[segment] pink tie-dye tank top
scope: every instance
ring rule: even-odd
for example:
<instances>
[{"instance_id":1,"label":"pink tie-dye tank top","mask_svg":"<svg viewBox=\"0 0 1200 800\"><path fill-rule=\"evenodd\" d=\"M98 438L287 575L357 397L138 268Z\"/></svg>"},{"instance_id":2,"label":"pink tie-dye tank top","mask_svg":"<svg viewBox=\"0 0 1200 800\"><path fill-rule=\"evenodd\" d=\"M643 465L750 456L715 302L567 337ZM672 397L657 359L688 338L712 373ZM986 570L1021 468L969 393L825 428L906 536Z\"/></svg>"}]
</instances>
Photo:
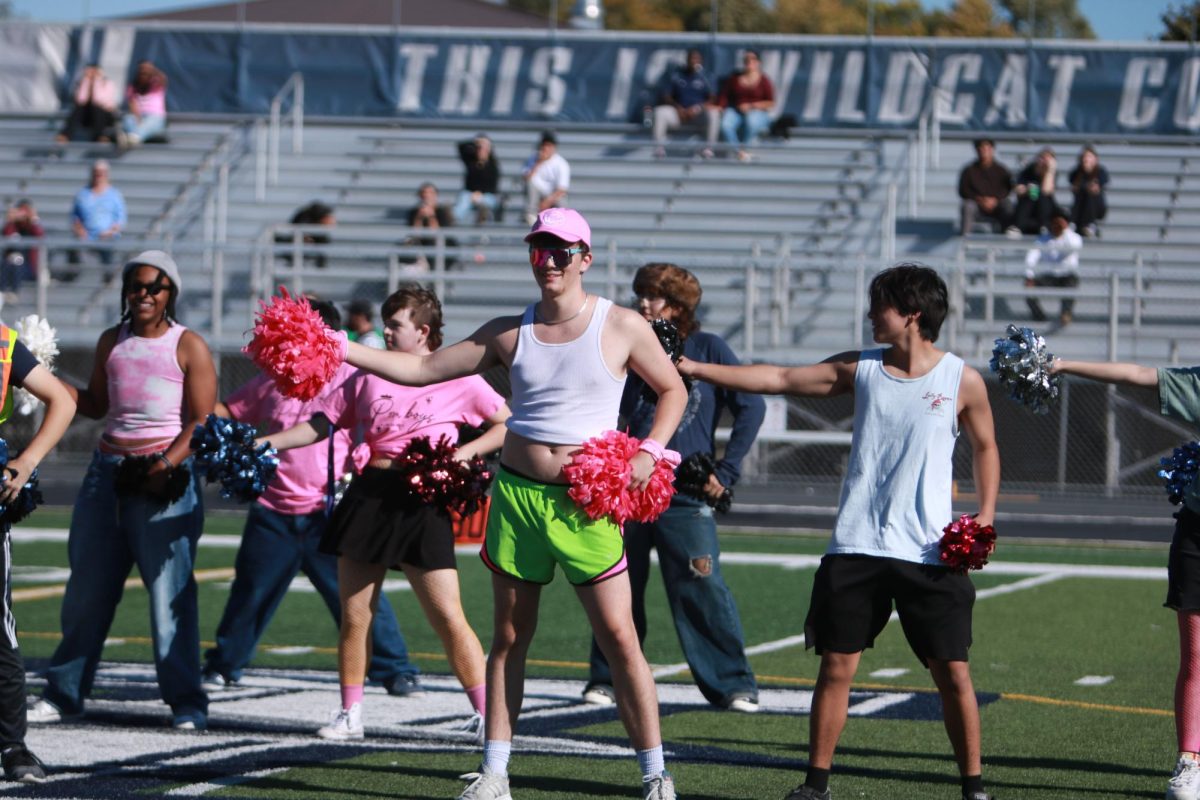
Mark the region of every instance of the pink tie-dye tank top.
<instances>
[{"instance_id":1,"label":"pink tie-dye tank top","mask_svg":"<svg viewBox=\"0 0 1200 800\"><path fill-rule=\"evenodd\" d=\"M179 341L186 329L177 323L171 325L162 337L144 338L133 335L127 322L121 326L116 343L109 355L106 364L109 406L104 434L121 439L173 439L182 431L184 373L178 362L177 351Z\"/></svg>"}]
</instances>

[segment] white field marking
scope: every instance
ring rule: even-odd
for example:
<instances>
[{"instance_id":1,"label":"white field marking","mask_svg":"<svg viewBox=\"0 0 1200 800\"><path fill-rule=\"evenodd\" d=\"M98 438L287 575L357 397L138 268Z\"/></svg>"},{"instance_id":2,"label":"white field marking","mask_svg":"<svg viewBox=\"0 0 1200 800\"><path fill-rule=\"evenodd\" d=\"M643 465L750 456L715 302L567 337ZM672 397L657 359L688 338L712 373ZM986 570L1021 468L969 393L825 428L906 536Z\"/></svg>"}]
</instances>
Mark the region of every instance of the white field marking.
<instances>
[{"instance_id":1,"label":"white field marking","mask_svg":"<svg viewBox=\"0 0 1200 800\"><path fill-rule=\"evenodd\" d=\"M1109 676L1087 675L1073 682L1077 685L1084 686L1102 686L1114 681L1114 676Z\"/></svg>"},{"instance_id":2,"label":"white field marking","mask_svg":"<svg viewBox=\"0 0 1200 800\"><path fill-rule=\"evenodd\" d=\"M1061 579L1067 575L1055 572L1045 572L1010 584L1004 584L977 592L976 596L977 600L1024 590ZM800 634L748 647L745 651L747 656L776 651L805 644L805 636ZM656 679L681 674L689 669L687 662L659 666L653 669L652 674ZM753 563L762 563L757 558L758 554L731 554L736 557L747 555L755 556ZM893 611L889 618L889 623L899 619L897 612ZM776 559L765 563L777 564L784 559L776 556ZM722 554L721 558L723 562L729 561L728 554ZM1164 578L1166 570L1161 570ZM1045 565L1029 565L1039 567Z\"/></svg>"},{"instance_id":3,"label":"white field marking","mask_svg":"<svg viewBox=\"0 0 1200 800\"><path fill-rule=\"evenodd\" d=\"M211 781L177 788L166 792L166 796L198 797L218 789L235 786L274 774L288 771L291 767L277 767L254 771L242 774L217 778Z\"/></svg>"},{"instance_id":4,"label":"white field marking","mask_svg":"<svg viewBox=\"0 0 1200 800\"><path fill-rule=\"evenodd\" d=\"M288 593L302 593L311 594L316 593L316 589L307 576L299 574L293 578L288 588ZM381 590L389 593L394 592L411 591L411 586L407 580L402 578L385 579ZM233 584L229 580L208 584L217 589L228 591ZM61 580L66 580L65 576Z\"/></svg>"},{"instance_id":5,"label":"white field marking","mask_svg":"<svg viewBox=\"0 0 1200 800\"><path fill-rule=\"evenodd\" d=\"M117 646L121 646L126 644L126 640L123 638L107 638L104 642L105 647Z\"/></svg>"},{"instance_id":6,"label":"white field marking","mask_svg":"<svg viewBox=\"0 0 1200 800\"><path fill-rule=\"evenodd\" d=\"M274 655L305 655L314 652L314 648L310 646L282 646L278 647L267 647L266 651Z\"/></svg>"},{"instance_id":7,"label":"white field marking","mask_svg":"<svg viewBox=\"0 0 1200 800\"><path fill-rule=\"evenodd\" d=\"M906 668L882 668L869 673L869 677L880 678L897 678L909 673L911 671Z\"/></svg>"},{"instance_id":8,"label":"white field marking","mask_svg":"<svg viewBox=\"0 0 1200 800\"><path fill-rule=\"evenodd\" d=\"M897 693L889 692L870 697L863 701L850 705L847 713L851 716L869 716L880 712L890 707L910 701L914 697L914 693Z\"/></svg>"}]
</instances>

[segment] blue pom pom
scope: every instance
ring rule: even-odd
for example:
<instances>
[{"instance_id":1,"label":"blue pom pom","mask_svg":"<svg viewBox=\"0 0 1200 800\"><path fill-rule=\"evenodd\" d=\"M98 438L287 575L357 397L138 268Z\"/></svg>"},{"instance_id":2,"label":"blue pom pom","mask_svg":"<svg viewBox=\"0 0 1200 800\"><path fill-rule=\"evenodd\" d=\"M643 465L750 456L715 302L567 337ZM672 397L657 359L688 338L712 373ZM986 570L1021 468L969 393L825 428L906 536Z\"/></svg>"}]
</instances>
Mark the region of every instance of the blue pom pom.
<instances>
[{"instance_id":1,"label":"blue pom pom","mask_svg":"<svg viewBox=\"0 0 1200 800\"><path fill-rule=\"evenodd\" d=\"M1049 369L1054 357L1047 352L1044 338L1029 328L1020 328L1011 324L1007 327L1005 338L996 339L989 367L998 375L1001 382L1009 388L1011 398L1017 402L1031 407L1034 413L1047 414L1051 402L1057 399L1059 392L1059 377L1050 373Z\"/></svg>"},{"instance_id":2,"label":"blue pom pom","mask_svg":"<svg viewBox=\"0 0 1200 800\"><path fill-rule=\"evenodd\" d=\"M1174 505L1182 502L1185 491L1195 480L1200 463L1200 443L1192 440L1174 449L1171 457L1161 459L1160 463L1162 467L1157 474L1163 479L1169 500Z\"/></svg>"},{"instance_id":3,"label":"blue pom pom","mask_svg":"<svg viewBox=\"0 0 1200 800\"><path fill-rule=\"evenodd\" d=\"M0 526L7 527L19 522L25 518L43 503L43 496L39 488L38 472L36 468L10 504L0 504ZM9 448L6 440L0 438L0 484L5 483L11 478L6 470L9 460Z\"/></svg>"},{"instance_id":4,"label":"blue pom pom","mask_svg":"<svg viewBox=\"0 0 1200 800\"><path fill-rule=\"evenodd\" d=\"M203 475L208 483L219 482L221 497L249 503L261 495L276 475L278 464L277 451L266 443L257 447L254 443L256 434L254 426L209 414L204 424L196 427L191 440L197 470Z\"/></svg>"}]
</instances>

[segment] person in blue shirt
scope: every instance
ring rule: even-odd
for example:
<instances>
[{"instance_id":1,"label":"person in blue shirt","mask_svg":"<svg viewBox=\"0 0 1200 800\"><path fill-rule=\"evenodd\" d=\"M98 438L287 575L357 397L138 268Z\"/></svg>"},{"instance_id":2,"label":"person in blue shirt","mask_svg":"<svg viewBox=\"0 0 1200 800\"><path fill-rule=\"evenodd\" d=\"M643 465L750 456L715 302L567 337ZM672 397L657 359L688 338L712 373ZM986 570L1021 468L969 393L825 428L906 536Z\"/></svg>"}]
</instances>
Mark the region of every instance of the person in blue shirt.
<instances>
[{"instance_id":1,"label":"person in blue shirt","mask_svg":"<svg viewBox=\"0 0 1200 800\"><path fill-rule=\"evenodd\" d=\"M626 522L624 534L633 598L633 614L640 641L646 637L645 592L649 576L650 548L656 549L678 638L696 684L708 702L720 708L750 713L758 710L758 686L745 654L742 628L735 601L721 574L713 507L739 478L741 462L756 437L766 411L761 396L722 389L698 381L691 385L686 411L668 447L679 452L685 463L699 454L713 457L714 468L702 490L693 495L677 493L666 511L652 523ZM636 273L633 284L638 309L649 322L662 317L674 323L684 341L683 354L695 361L736 365L739 361L728 345L716 334L700 331L694 316L701 297L701 284L691 272L672 264L650 263ZM636 374L630 374L622 398L621 413L631 435L642 438L651 430L657 399ZM590 662L590 678L583 698L594 705L615 703L610 667L593 639ZM715 458L715 431L725 409L733 414L732 432L722 457Z\"/></svg>"},{"instance_id":2,"label":"person in blue shirt","mask_svg":"<svg viewBox=\"0 0 1200 800\"><path fill-rule=\"evenodd\" d=\"M110 167L107 161L100 159L92 164L90 184L84 187L76 194L71 214L72 231L78 240L91 242L104 242L118 239L127 222L126 204L120 191L110 184ZM106 266L111 264L114 256L112 248L97 248L95 251L100 262ZM79 251L71 251L70 263L79 263L80 257Z\"/></svg>"},{"instance_id":3,"label":"person in blue shirt","mask_svg":"<svg viewBox=\"0 0 1200 800\"><path fill-rule=\"evenodd\" d=\"M705 146L698 152L702 158L711 158L718 133L722 110L716 106L716 85L712 78L703 68L702 53L696 48L688 51L686 64L675 69L669 75L653 114L653 138L656 144L655 156L660 159L666 155L664 144L669 130L685 126L703 126L705 133Z\"/></svg>"}]
</instances>

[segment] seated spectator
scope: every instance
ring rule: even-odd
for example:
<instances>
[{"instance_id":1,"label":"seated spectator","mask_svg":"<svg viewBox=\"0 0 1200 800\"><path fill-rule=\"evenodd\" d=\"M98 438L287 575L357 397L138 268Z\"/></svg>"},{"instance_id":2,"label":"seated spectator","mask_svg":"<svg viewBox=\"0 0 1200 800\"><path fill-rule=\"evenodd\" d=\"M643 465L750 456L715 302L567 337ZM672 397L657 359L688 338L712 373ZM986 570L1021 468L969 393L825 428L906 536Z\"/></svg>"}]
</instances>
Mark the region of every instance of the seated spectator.
<instances>
[{"instance_id":1,"label":"seated spectator","mask_svg":"<svg viewBox=\"0 0 1200 800\"><path fill-rule=\"evenodd\" d=\"M289 220L289 225L310 227L320 226L332 229L337 223L334 209L323 202L314 201L298 209ZM327 262L326 255L320 250L320 246L330 244L331 238L327 233L305 231L300 235L304 246L303 264L324 268ZM275 234L275 244L294 244L295 232L286 232L282 231ZM279 253L280 260L287 264L292 264L292 256L290 252Z\"/></svg>"},{"instance_id":2,"label":"seated spectator","mask_svg":"<svg viewBox=\"0 0 1200 800\"><path fill-rule=\"evenodd\" d=\"M22 243L23 239L41 239L45 234L32 201L21 198L7 210L3 236L7 241L3 254L3 262L0 266L0 287L5 303L17 302L20 282L36 278L39 249L31 243Z\"/></svg>"},{"instance_id":3,"label":"seated spectator","mask_svg":"<svg viewBox=\"0 0 1200 800\"><path fill-rule=\"evenodd\" d=\"M1029 250L1026 256L1026 287L1047 286L1057 288L1074 288L1079 285L1078 258L1082 245L1082 239L1079 234L1070 229L1068 215L1059 208L1051 217L1048 231L1040 235L1035 246ZM1072 320L1074 298L1062 298L1060 314L1060 324L1066 327ZM1032 318L1036 321L1044 321L1046 316L1037 298L1029 297L1027 301Z\"/></svg>"},{"instance_id":4,"label":"seated spectator","mask_svg":"<svg viewBox=\"0 0 1200 800\"><path fill-rule=\"evenodd\" d=\"M1099 163L1096 151L1091 145L1087 145L1081 150L1077 164L1068 176L1074 199L1071 215L1071 220L1077 232L1086 237L1095 237L1099 235L1097 222L1105 218L1107 211L1105 192L1109 181L1107 170Z\"/></svg>"},{"instance_id":5,"label":"seated spectator","mask_svg":"<svg viewBox=\"0 0 1200 800\"><path fill-rule=\"evenodd\" d=\"M526 162L523 172L527 187L525 213L527 224L532 225L541 211L554 207L562 207L565 202L570 182L570 166L566 159L557 152L557 140L554 132L546 131L542 135L537 149Z\"/></svg>"},{"instance_id":6,"label":"seated spectator","mask_svg":"<svg viewBox=\"0 0 1200 800\"><path fill-rule=\"evenodd\" d=\"M376 349L386 349L382 331L377 328L374 323L374 304L368 300L360 298L351 301L347 307L346 329L349 340Z\"/></svg>"},{"instance_id":7,"label":"seated spectator","mask_svg":"<svg viewBox=\"0 0 1200 800\"><path fill-rule=\"evenodd\" d=\"M70 219L73 233L78 240L93 242L110 242L118 240L127 221L126 204L120 191L110 184L110 164L105 160L96 160L91 169L91 178L89 184L78 191L75 197ZM94 252L103 266L112 265L115 252L110 248L93 248ZM80 264L81 252L73 249L67 257L72 264ZM65 275L66 280L74 279L75 275ZM112 276L105 274L105 280Z\"/></svg>"},{"instance_id":8,"label":"seated spectator","mask_svg":"<svg viewBox=\"0 0 1200 800\"><path fill-rule=\"evenodd\" d=\"M1057 163L1053 148L1044 147L1034 160L1025 166L1019 174L1015 188L1017 201L1012 223L1006 232L1013 236L1023 234L1037 234L1048 228L1052 216L1061 211L1055 199L1055 188L1057 173Z\"/></svg>"},{"instance_id":9,"label":"seated spectator","mask_svg":"<svg viewBox=\"0 0 1200 800\"><path fill-rule=\"evenodd\" d=\"M458 144L459 155L465 168L463 189L459 193L453 212L454 221L464 225L470 217L477 224L498 216L500 171L491 140L481 132L472 140L463 141Z\"/></svg>"},{"instance_id":10,"label":"seated spectator","mask_svg":"<svg viewBox=\"0 0 1200 800\"><path fill-rule=\"evenodd\" d=\"M713 79L703 67L701 52L697 49L689 49L686 64L673 70L668 77L666 85L660 96L660 104L653 109L653 138L656 144L655 158L663 158L666 153L664 145L669 130L682 127L703 127L705 135L705 147L699 152L703 158L712 158L722 111L716 104L716 91Z\"/></svg>"},{"instance_id":11,"label":"seated spectator","mask_svg":"<svg viewBox=\"0 0 1200 800\"><path fill-rule=\"evenodd\" d=\"M771 114L775 105L774 88L769 78L761 72L759 54L753 50L745 50L743 56L743 69L730 75L723 84L720 105L724 108L721 119L721 129L725 140L738 146L737 158L742 161L750 161L751 155L745 148L756 141L771 125Z\"/></svg>"},{"instance_id":12,"label":"seated spectator","mask_svg":"<svg viewBox=\"0 0 1200 800\"><path fill-rule=\"evenodd\" d=\"M994 232L999 233L1010 225L1014 209L1008 198L1014 185L1011 173L1004 165L995 160L995 142L988 138L981 138L974 141L977 159L962 169L960 174L958 192L961 199L961 234L965 236L970 234L978 217L985 217L991 222Z\"/></svg>"},{"instance_id":13,"label":"seated spectator","mask_svg":"<svg viewBox=\"0 0 1200 800\"><path fill-rule=\"evenodd\" d=\"M134 77L126 91L126 100L128 111L123 120L124 138L121 145L128 147L134 147L146 141L164 139L167 121L166 98L167 78L151 61L141 61L138 66Z\"/></svg>"},{"instance_id":14,"label":"seated spectator","mask_svg":"<svg viewBox=\"0 0 1200 800\"><path fill-rule=\"evenodd\" d=\"M407 219L409 227L436 230L453 227L454 219L449 209L439 203L439 193L436 186L430 182L425 182L417 189L418 203L408 210ZM412 234L403 242L407 246L418 245L431 251L418 254L415 259L408 259L407 263L416 268L408 272L418 271L423 272L430 270L436 257L432 251L437 248L437 237ZM452 237L445 237L445 246L447 250L458 247L458 242ZM448 269L456 265L456 260L447 255L444 266Z\"/></svg>"},{"instance_id":15,"label":"seated spectator","mask_svg":"<svg viewBox=\"0 0 1200 800\"><path fill-rule=\"evenodd\" d=\"M110 142L115 134L117 95L115 86L98 65L90 64L84 68L73 94L73 105L62 129L55 139L60 142L74 141L83 142Z\"/></svg>"}]
</instances>

